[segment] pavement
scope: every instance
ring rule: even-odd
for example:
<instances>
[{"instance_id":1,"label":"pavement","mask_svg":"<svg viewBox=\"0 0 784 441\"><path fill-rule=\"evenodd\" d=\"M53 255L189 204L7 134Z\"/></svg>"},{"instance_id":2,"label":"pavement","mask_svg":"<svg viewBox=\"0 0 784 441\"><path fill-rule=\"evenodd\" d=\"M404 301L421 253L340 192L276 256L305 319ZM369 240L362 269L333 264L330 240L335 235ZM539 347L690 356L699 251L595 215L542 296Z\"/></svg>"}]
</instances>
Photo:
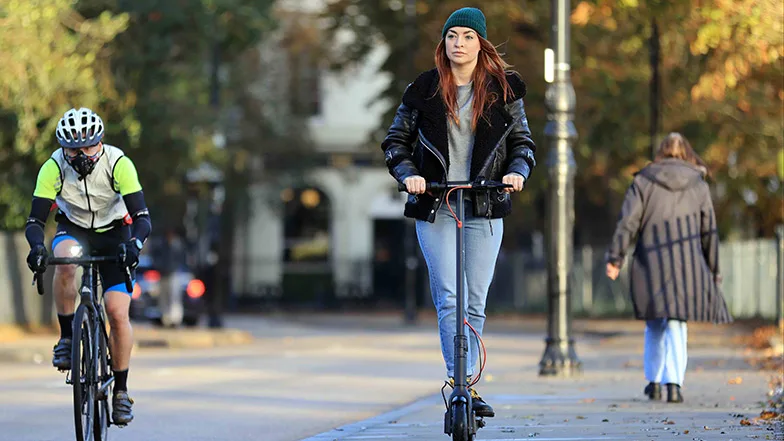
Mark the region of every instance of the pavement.
<instances>
[{"instance_id":1,"label":"pavement","mask_svg":"<svg viewBox=\"0 0 784 441\"><path fill-rule=\"evenodd\" d=\"M424 312L415 326L403 326L400 313L337 313L333 314L273 314L228 317L224 330L193 329L167 330L136 324L137 345L132 379L138 414L134 424L123 430L112 429L112 440L263 440L270 441L449 440L443 433L444 405L438 389L443 370L433 316ZM538 364L544 348L544 321L543 317L490 316L485 333L489 364L477 389L497 412L478 433L477 440L717 440L784 439L780 419L763 413L773 377L784 373L759 370L747 362L757 354L742 344L756 324L744 323L722 326L689 324L689 366L683 391L686 403L649 402L642 394L642 323L631 320L576 320L573 326L577 353L583 364L583 374L569 378L538 377ZM69 396L63 384L40 380L55 376L48 365L54 334L32 334L0 328L0 426L9 439L42 441L64 439L62 428L69 429ZM49 406L48 424L40 424L41 406Z\"/></svg>"},{"instance_id":2,"label":"pavement","mask_svg":"<svg viewBox=\"0 0 784 441\"><path fill-rule=\"evenodd\" d=\"M496 409L496 418L486 419L487 427L479 430L476 439L489 441L512 440L564 441L571 440L667 440L671 439L708 440L784 439L784 429L780 415L774 422L764 413L766 397L771 392L771 378L784 376L781 363L777 372L760 371L749 364L756 353L741 345L758 323L746 322L723 326L693 323L689 328L689 367L684 387L685 403L650 402L641 392L646 383L642 371L642 323L631 320L575 320L573 329L577 342L577 353L583 364L582 373L569 378L539 377L538 366L543 347L541 331L546 323L542 317L499 317L490 319L486 332L489 367L477 389ZM449 440L443 433L444 401L439 392L386 413L334 429L306 439L310 441L395 440ZM328 316L315 319L330 322ZM376 326L385 326L377 318ZM361 318L354 323L366 323Z\"/></svg>"}]
</instances>

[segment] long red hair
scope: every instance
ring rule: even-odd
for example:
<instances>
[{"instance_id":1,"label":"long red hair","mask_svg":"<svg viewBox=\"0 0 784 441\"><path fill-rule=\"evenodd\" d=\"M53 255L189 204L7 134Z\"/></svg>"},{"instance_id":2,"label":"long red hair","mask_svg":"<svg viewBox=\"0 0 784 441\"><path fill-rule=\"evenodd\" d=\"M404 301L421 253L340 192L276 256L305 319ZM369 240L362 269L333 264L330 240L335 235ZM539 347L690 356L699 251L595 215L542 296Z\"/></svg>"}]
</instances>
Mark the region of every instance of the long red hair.
<instances>
[{"instance_id":1,"label":"long red hair","mask_svg":"<svg viewBox=\"0 0 784 441\"><path fill-rule=\"evenodd\" d=\"M480 50L478 54L476 66L472 75L473 85L472 121L471 130L475 130L480 117L488 118L483 112L499 99L497 93L490 91L489 87L493 79L500 84L505 102L513 98L513 93L506 77L506 71L509 66L503 59L495 47L487 40L477 35L480 42ZM458 105L457 100L457 85L452 72L450 62L446 52L446 41L442 38L435 51L435 62L439 76L439 91L447 111L447 117L452 120L455 124L459 124L457 112Z\"/></svg>"}]
</instances>

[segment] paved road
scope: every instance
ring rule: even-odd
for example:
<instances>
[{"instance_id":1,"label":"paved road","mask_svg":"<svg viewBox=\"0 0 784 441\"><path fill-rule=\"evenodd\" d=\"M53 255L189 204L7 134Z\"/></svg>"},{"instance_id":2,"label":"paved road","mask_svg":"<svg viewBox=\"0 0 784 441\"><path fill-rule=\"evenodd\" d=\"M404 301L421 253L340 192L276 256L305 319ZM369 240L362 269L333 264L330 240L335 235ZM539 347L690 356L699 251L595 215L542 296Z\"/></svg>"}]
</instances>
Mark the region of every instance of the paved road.
<instances>
[{"instance_id":1,"label":"paved road","mask_svg":"<svg viewBox=\"0 0 784 441\"><path fill-rule=\"evenodd\" d=\"M136 420L125 429L111 428L110 439L120 441L295 440L448 439L441 432L442 406L436 393L443 373L436 333L431 322L415 328L401 328L395 320L357 320L337 316L314 319L233 318L228 325L251 332L255 338L252 344L204 349L139 349L134 358L129 383L136 405ZM481 431L479 439L677 439L742 439L726 436L765 436L764 428L740 426L740 418L757 416L766 388L766 375L747 369L740 352L711 344L700 345L696 338L687 388L687 404L676 407L641 401L640 354L634 337L605 340L585 337L579 340L578 352L585 363L586 374L577 380L547 380L536 377L536 365L543 349L542 336L500 329L488 332L489 367L481 391L500 415ZM45 364L0 361L0 439L19 441L61 441L74 439L70 390L64 383L64 377ZM741 376L742 384L727 384Z\"/></svg>"}]
</instances>

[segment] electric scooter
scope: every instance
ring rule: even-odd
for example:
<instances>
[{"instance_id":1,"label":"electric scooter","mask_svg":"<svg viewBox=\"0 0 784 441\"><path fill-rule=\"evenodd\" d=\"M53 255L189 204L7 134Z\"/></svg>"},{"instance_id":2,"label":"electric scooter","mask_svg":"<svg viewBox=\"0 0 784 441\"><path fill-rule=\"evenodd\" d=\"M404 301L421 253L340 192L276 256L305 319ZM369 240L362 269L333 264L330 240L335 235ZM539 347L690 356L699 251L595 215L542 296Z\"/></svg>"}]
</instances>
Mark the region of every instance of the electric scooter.
<instances>
[{"instance_id":1,"label":"electric scooter","mask_svg":"<svg viewBox=\"0 0 784 441\"><path fill-rule=\"evenodd\" d=\"M449 195L454 191L456 195L456 213L450 209L456 221L456 258L457 266L456 333L454 340L455 373L454 387L447 403L444 421L444 433L451 436L453 441L472 441L478 430L486 425L482 417L477 417L472 408L472 401L467 382L467 357L469 344L465 329L467 322L466 318L465 267L464 233L463 222L465 215L464 192L488 192L490 196L505 197L504 190L514 186L495 181L480 180L471 182L426 183L426 191L446 192L442 199L449 205ZM398 191L407 191L406 186L399 182Z\"/></svg>"}]
</instances>

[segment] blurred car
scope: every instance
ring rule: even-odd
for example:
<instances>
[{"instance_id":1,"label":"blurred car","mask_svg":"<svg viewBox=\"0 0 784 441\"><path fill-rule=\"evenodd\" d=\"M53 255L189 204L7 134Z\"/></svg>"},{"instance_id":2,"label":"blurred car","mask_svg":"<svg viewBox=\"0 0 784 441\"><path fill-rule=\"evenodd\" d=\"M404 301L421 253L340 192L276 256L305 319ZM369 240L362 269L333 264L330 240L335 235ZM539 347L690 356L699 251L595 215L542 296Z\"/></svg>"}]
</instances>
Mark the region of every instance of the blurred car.
<instances>
[{"instance_id":1,"label":"blurred car","mask_svg":"<svg viewBox=\"0 0 784 441\"><path fill-rule=\"evenodd\" d=\"M158 270L152 257L148 254L141 254L139 260L139 264L136 271L137 279L132 296L131 307L131 318L138 320L148 320L160 326L177 327L182 325L190 327L197 326L204 311L204 301L205 285L186 268L182 266L166 277Z\"/></svg>"}]
</instances>

